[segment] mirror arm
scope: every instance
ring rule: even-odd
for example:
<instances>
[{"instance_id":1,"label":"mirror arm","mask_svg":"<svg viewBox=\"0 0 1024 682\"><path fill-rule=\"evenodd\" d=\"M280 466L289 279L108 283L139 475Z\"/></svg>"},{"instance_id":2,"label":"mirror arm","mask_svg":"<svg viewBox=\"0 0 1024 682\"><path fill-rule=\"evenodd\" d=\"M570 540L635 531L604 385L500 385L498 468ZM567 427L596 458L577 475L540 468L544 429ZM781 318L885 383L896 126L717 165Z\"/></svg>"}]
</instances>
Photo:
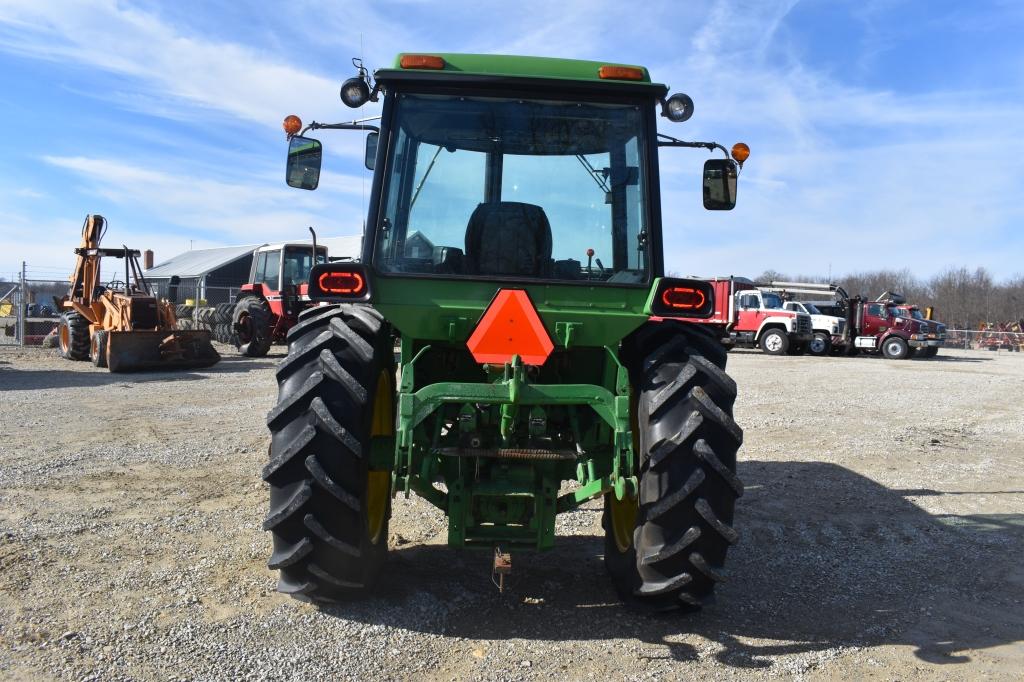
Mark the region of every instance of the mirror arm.
<instances>
[{"instance_id":1,"label":"mirror arm","mask_svg":"<svg viewBox=\"0 0 1024 682\"><path fill-rule=\"evenodd\" d=\"M354 130L369 130L380 133L379 126L369 125L359 122L328 124L323 124L313 121L304 128L300 134L300 137L310 130L329 129Z\"/></svg>"},{"instance_id":2,"label":"mirror arm","mask_svg":"<svg viewBox=\"0 0 1024 682\"><path fill-rule=\"evenodd\" d=\"M658 138L662 138L657 141L658 147L675 147L698 148L704 148L713 151L717 149L721 150L727 159L730 158L729 151L721 145L715 142L693 142L683 141L661 133L657 133Z\"/></svg>"}]
</instances>

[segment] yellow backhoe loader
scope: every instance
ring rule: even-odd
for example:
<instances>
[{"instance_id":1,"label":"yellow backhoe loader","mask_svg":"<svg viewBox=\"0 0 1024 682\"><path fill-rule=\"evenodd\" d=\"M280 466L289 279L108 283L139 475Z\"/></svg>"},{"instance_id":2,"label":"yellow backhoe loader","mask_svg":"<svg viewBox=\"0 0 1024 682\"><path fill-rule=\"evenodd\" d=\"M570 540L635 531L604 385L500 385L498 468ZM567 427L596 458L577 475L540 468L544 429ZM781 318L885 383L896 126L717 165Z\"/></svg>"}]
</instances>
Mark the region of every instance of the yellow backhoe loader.
<instances>
[{"instance_id":1,"label":"yellow backhoe loader","mask_svg":"<svg viewBox=\"0 0 1024 682\"><path fill-rule=\"evenodd\" d=\"M75 250L77 259L68 294L61 301L62 313L58 328L58 345L61 356L73 360L91 360L97 367L106 367L113 372L125 372L146 369L195 368L213 365L221 358L212 345L209 331L177 330L173 306L151 294L138 262L140 252L126 247L110 249L99 247L106 228L106 220L100 215L88 215L83 226L81 246ZM104 257L124 260L124 280L113 280L104 285L100 283L100 263Z\"/></svg>"}]
</instances>

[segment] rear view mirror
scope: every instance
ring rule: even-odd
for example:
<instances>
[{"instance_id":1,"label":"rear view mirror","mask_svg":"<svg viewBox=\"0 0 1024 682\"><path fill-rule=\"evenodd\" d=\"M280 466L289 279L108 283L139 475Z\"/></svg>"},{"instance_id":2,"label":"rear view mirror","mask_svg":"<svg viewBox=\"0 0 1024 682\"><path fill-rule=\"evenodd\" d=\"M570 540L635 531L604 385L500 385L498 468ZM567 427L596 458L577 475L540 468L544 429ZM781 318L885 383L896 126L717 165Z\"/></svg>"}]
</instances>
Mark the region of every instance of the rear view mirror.
<instances>
[{"instance_id":1,"label":"rear view mirror","mask_svg":"<svg viewBox=\"0 0 1024 682\"><path fill-rule=\"evenodd\" d=\"M288 152L286 178L287 184L292 187L309 190L315 190L318 185L322 159L322 146L318 140L297 136L293 136L290 141Z\"/></svg>"},{"instance_id":2,"label":"rear view mirror","mask_svg":"<svg viewBox=\"0 0 1024 682\"><path fill-rule=\"evenodd\" d=\"M364 163L367 170L374 170L379 140L379 132L372 132L367 135L366 139Z\"/></svg>"},{"instance_id":3,"label":"rear view mirror","mask_svg":"<svg viewBox=\"0 0 1024 682\"><path fill-rule=\"evenodd\" d=\"M703 180L703 200L704 208L708 210L732 210L736 203L737 176L738 176L736 163L730 159L710 159L704 163Z\"/></svg>"}]
</instances>

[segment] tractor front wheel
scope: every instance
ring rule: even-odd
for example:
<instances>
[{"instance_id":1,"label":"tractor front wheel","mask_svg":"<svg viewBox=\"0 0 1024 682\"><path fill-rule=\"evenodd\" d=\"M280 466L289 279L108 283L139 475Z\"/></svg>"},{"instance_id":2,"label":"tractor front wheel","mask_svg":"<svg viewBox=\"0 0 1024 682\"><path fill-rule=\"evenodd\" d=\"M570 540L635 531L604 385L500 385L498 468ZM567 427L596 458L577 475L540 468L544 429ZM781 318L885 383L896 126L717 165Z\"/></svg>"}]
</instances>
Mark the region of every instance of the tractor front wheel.
<instances>
[{"instance_id":1,"label":"tractor front wheel","mask_svg":"<svg viewBox=\"0 0 1024 682\"><path fill-rule=\"evenodd\" d=\"M253 296L245 296L236 303L232 319L232 326L235 334L236 346L242 355L250 357L262 357L267 354L272 343L270 325L272 316L268 303L261 298Z\"/></svg>"},{"instance_id":2,"label":"tractor front wheel","mask_svg":"<svg viewBox=\"0 0 1024 682\"><path fill-rule=\"evenodd\" d=\"M744 488L736 474L736 453L742 441L742 431L731 418L737 385L725 372L726 356L715 336L691 325L663 322L642 331L637 338L638 358L632 371L634 389L638 397L635 426L638 432L639 486L638 505L607 496L604 515L606 564L619 595L630 605L654 611L699 607L725 577L722 569L728 547L739 538L732 526L734 505Z\"/></svg>"},{"instance_id":3,"label":"tractor front wheel","mask_svg":"<svg viewBox=\"0 0 1024 682\"><path fill-rule=\"evenodd\" d=\"M310 601L329 602L360 591L373 583L387 551L391 477L389 471L369 469L372 439L393 437L395 368L391 332L380 314L370 306L345 304L311 309L288 333L288 355L277 368L278 402L266 419L272 435L269 461L262 474L270 486L270 511L263 526L273 534L273 553L267 566L279 570L278 590Z\"/></svg>"},{"instance_id":4,"label":"tractor front wheel","mask_svg":"<svg viewBox=\"0 0 1024 682\"><path fill-rule=\"evenodd\" d=\"M76 311L67 311L62 314L58 326L58 346L61 357L71 360L89 360L90 341L89 330L89 321Z\"/></svg>"}]
</instances>

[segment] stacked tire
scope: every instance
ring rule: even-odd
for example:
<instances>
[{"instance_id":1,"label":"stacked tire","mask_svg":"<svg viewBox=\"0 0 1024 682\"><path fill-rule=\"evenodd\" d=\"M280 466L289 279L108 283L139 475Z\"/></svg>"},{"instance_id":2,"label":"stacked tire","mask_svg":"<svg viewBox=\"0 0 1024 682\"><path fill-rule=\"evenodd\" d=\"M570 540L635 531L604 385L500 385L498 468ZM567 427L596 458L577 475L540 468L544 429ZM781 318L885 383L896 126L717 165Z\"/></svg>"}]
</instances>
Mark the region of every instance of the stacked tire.
<instances>
[{"instance_id":1,"label":"stacked tire","mask_svg":"<svg viewBox=\"0 0 1024 682\"><path fill-rule=\"evenodd\" d=\"M177 328L185 330L208 330L215 341L226 344L233 343L232 315L234 310L234 303L221 303L213 306L194 307L180 304L175 306L175 311L177 319Z\"/></svg>"}]
</instances>

